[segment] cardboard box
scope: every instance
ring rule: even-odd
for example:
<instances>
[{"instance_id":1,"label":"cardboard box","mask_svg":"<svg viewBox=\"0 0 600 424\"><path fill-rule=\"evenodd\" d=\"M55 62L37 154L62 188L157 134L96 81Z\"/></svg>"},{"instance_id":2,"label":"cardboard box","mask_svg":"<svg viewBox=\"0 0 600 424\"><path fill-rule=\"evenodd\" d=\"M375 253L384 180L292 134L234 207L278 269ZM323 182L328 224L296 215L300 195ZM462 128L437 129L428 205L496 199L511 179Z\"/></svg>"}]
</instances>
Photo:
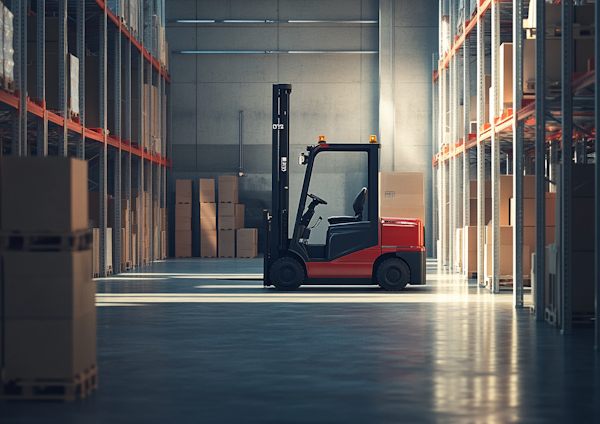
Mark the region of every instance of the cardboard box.
<instances>
[{"instance_id":1,"label":"cardboard box","mask_svg":"<svg viewBox=\"0 0 600 424\"><path fill-rule=\"evenodd\" d=\"M235 212L236 208L234 203L220 203L218 207L218 217L235 217Z\"/></svg>"},{"instance_id":2,"label":"cardboard box","mask_svg":"<svg viewBox=\"0 0 600 424\"><path fill-rule=\"evenodd\" d=\"M27 379L70 379L90 368L96 364L96 311L71 319L6 319L4 323L5 327L5 376L6 380Z\"/></svg>"},{"instance_id":3,"label":"cardboard box","mask_svg":"<svg viewBox=\"0 0 600 424\"><path fill-rule=\"evenodd\" d=\"M192 199L192 180L177 179L176 182L176 203L191 203Z\"/></svg>"},{"instance_id":4,"label":"cardboard box","mask_svg":"<svg viewBox=\"0 0 600 424\"><path fill-rule=\"evenodd\" d=\"M200 236L200 257L217 257L217 230L210 230L206 231L201 229Z\"/></svg>"},{"instance_id":5,"label":"cardboard box","mask_svg":"<svg viewBox=\"0 0 600 424\"><path fill-rule=\"evenodd\" d=\"M523 198L523 226L535 226L536 222L535 199L529 198ZM556 220L556 198L554 193L546 193L546 226L555 226ZM509 217L509 225L514 225L515 221L515 202L513 197L509 201L510 216Z\"/></svg>"},{"instance_id":6,"label":"cardboard box","mask_svg":"<svg viewBox=\"0 0 600 424\"><path fill-rule=\"evenodd\" d=\"M525 175L523 178L523 198L526 199L535 199L535 175Z\"/></svg>"},{"instance_id":7,"label":"cardboard box","mask_svg":"<svg viewBox=\"0 0 600 424\"><path fill-rule=\"evenodd\" d=\"M474 180L470 180L470 199L477 199L478 197L478 190L477 181L476 179ZM491 180L485 180L485 198L492 198Z\"/></svg>"},{"instance_id":8,"label":"cardboard box","mask_svg":"<svg viewBox=\"0 0 600 424\"><path fill-rule=\"evenodd\" d=\"M247 248L258 244L258 229L254 228L246 228L242 229L238 229L236 233L237 241L237 247Z\"/></svg>"},{"instance_id":9,"label":"cardboard box","mask_svg":"<svg viewBox=\"0 0 600 424\"><path fill-rule=\"evenodd\" d=\"M248 248L241 248L237 245L236 252L236 257L241 258L253 258L257 257L258 253L257 245L253 245L252 247Z\"/></svg>"},{"instance_id":10,"label":"cardboard box","mask_svg":"<svg viewBox=\"0 0 600 424\"><path fill-rule=\"evenodd\" d=\"M500 226L500 245L513 245L513 226ZM492 238L493 226L486 226L485 237L485 245L492 245Z\"/></svg>"},{"instance_id":11,"label":"cardboard box","mask_svg":"<svg viewBox=\"0 0 600 424\"><path fill-rule=\"evenodd\" d=\"M56 157L24 157L8 156L0 159L0 181L3 185L0 189L0 228L5 231L38 232L67 233L88 228L88 165L86 161L72 158Z\"/></svg>"},{"instance_id":12,"label":"cardboard box","mask_svg":"<svg viewBox=\"0 0 600 424\"><path fill-rule=\"evenodd\" d=\"M505 276L512 275L513 271L513 245L499 245L500 258L500 275ZM486 245L485 248L484 261L485 273L486 277L492 275L492 245Z\"/></svg>"},{"instance_id":13,"label":"cardboard box","mask_svg":"<svg viewBox=\"0 0 600 424\"><path fill-rule=\"evenodd\" d=\"M192 252L191 245L183 244L177 244L176 242L175 247L175 257L178 258L188 258L192 257ZM145 251L145 255L147 255L147 251Z\"/></svg>"},{"instance_id":14,"label":"cardboard box","mask_svg":"<svg viewBox=\"0 0 600 424\"><path fill-rule=\"evenodd\" d=\"M218 239L218 253L219 257L235 257L235 230L219 230Z\"/></svg>"},{"instance_id":15,"label":"cardboard box","mask_svg":"<svg viewBox=\"0 0 600 424\"><path fill-rule=\"evenodd\" d=\"M477 210L477 199L470 199L470 226L477 226L478 222L477 221L478 217ZM484 222L486 225L490 223L492 219L492 199L486 197L485 202L485 220Z\"/></svg>"},{"instance_id":16,"label":"cardboard box","mask_svg":"<svg viewBox=\"0 0 600 424\"><path fill-rule=\"evenodd\" d=\"M238 203L239 191L238 180L238 176L218 176L218 191L219 199L218 199L220 203Z\"/></svg>"},{"instance_id":17,"label":"cardboard box","mask_svg":"<svg viewBox=\"0 0 600 424\"><path fill-rule=\"evenodd\" d=\"M235 207L235 229L240 229L245 227L245 206L242 204L236 204Z\"/></svg>"},{"instance_id":18,"label":"cardboard box","mask_svg":"<svg viewBox=\"0 0 600 424\"><path fill-rule=\"evenodd\" d=\"M191 225L191 217L175 217L175 231L190 231L192 230Z\"/></svg>"},{"instance_id":19,"label":"cardboard box","mask_svg":"<svg viewBox=\"0 0 600 424\"><path fill-rule=\"evenodd\" d=\"M513 106L513 44L511 43L502 43L499 50L500 60L499 85L499 107L502 109L512 108Z\"/></svg>"},{"instance_id":20,"label":"cardboard box","mask_svg":"<svg viewBox=\"0 0 600 424\"><path fill-rule=\"evenodd\" d=\"M422 172L379 172L379 192L380 216L395 217L402 217L402 215L392 215L399 213L404 214L408 213L412 215L415 213L408 211L400 211L397 209L404 209L421 208L424 204L424 177ZM403 216L407 218L414 218L414 217L425 220L419 216L425 216L419 212L416 216Z\"/></svg>"},{"instance_id":21,"label":"cardboard box","mask_svg":"<svg viewBox=\"0 0 600 424\"><path fill-rule=\"evenodd\" d=\"M92 279L92 250L83 251L36 252L24 251L6 251L2 253L4 261L4 288L3 299L5 307L4 316L8 319L70 319L82 316L96 311L95 302L96 284Z\"/></svg>"},{"instance_id":22,"label":"cardboard box","mask_svg":"<svg viewBox=\"0 0 600 424\"><path fill-rule=\"evenodd\" d=\"M536 246L535 239L536 241L535 232L535 226L523 226L523 246L529 246L531 253L536 253ZM546 245L553 244L555 243L555 234L556 228L553 226L548 226L545 231Z\"/></svg>"},{"instance_id":23,"label":"cardboard box","mask_svg":"<svg viewBox=\"0 0 600 424\"><path fill-rule=\"evenodd\" d=\"M223 216L218 218L218 229L221 230L235 230L236 228L236 218L234 217L227 216Z\"/></svg>"},{"instance_id":24,"label":"cardboard box","mask_svg":"<svg viewBox=\"0 0 600 424\"><path fill-rule=\"evenodd\" d=\"M192 242L192 231L175 231L175 244L178 245L185 246L189 245L191 248Z\"/></svg>"},{"instance_id":25,"label":"cardboard box","mask_svg":"<svg viewBox=\"0 0 600 424\"><path fill-rule=\"evenodd\" d=\"M464 241L465 245L464 250L467 251L475 251L478 249L477 240L477 236L478 226L468 226L464 228Z\"/></svg>"},{"instance_id":26,"label":"cardboard box","mask_svg":"<svg viewBox=\"0 0 600 424\"><path fill-rule=\"evenodd\" d=\"M200 203L215 203L215 179L199 179L199 199Z\"/></svg>"},{"instance_id":27,"label":"cardboard box","mask_svg":"<svg viewBox=\"0 0 600 424\"><path fill-rule=\"evenodd\" d=\"M184 217L191 218L192 214L192 206L189 202L184 204L176 204L175 207L175 216L176 218L180 217L182 218Z\"/></svg>"},{"instance_id":28,"label":"cardboard box","mask_svg":"<svg viewBox=\"0 0 600 424\"><path fill-rule=\"evenodd\" d=\"M201 204L200 205L200 214L201 220L205 217L212 218L216 218L217 216L217 203L203 203Z\"/></svg>"},{"instance_id":29,"label":"cardboard box","mask_svg":"<svg viewBox=\"0 0 600 424\"><path fill-rule=\"evenodd\" d=\"M477 267L477 250L469 250L465 252L463 264L463 272L467 274L472 273L476 273L478 272Z\"/></svg>"}]
</instances>

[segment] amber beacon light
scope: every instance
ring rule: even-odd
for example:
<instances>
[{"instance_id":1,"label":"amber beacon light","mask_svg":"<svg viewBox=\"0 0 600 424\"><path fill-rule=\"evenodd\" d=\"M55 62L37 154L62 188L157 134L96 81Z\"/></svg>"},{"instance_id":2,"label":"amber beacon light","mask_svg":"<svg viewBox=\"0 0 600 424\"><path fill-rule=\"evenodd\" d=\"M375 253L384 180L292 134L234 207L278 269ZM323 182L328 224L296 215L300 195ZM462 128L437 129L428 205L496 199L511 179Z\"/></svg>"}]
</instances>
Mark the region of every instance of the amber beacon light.
<instances>
[{"instance_id":1,"label":"amber beacon light","mask_svg":"<svg viewBox=\"0 0 600 424\"><path fill-rule=\"evenodd\" d=\"M319 136L319 138L318 142L321 143L325 143L326 141L326 139L324 135L320 135L322 136Z\"/></svg>"},{"instance_id":2,"label":"amber beacon light","mask_svg":"<svg viewBox=\"0 0 600 424\"><path fill-rule=\"evenodd\" d=\"M376 144L377 144L377 136L375 135L371 135L369 141L369 143Z\"/></svg>"}]
</instances>

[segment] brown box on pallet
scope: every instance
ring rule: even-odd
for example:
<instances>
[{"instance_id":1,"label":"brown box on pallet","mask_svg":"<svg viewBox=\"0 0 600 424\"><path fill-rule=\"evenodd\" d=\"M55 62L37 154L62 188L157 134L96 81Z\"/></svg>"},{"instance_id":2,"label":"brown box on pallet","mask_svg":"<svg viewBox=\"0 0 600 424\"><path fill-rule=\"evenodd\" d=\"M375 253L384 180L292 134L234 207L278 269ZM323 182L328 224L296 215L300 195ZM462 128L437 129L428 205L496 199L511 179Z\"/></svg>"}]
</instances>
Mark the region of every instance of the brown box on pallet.
<instances>
[{"instance_id":1,"label":"brown box on pallet","mask_svg":"<svg viewBox=\"0 0 600 424\"><path fill-rule=\"evenodd\" d=\"M71 319L8 319L4 320L5 332L5 345L4 366L6 380L27 379L71 379L96 365L96 312L92 311Z\"/></svg>"},{"instance_id":2,"label":"brown box on pallet","mask_svg":"<svg viewBox=\"0 0 600 424\"><path fill-rule=\"evenodd\" d=\"M513 245L513 226L500 226L500 245ZM492 245L492 238L493 226L486 226L485 235L485 245Z\"/></svg>"},{"instance_id":3,"label":"brown box on pallet","mask_svg":"<svg viewBox=\"0 0 600 424\"><path fill-rule=\"evenodd\" d=\"M477 181L479 180L473 179L475 180L470 180L470 185L469 189L470 191L470 199L477 199L478 197L478 188ZM491 180L485 180L485 198L492 198Z\"/></svg>"},{"instance_id":4,"label":"brown box on pallet","mask_svg":"<svg viewBox=\"0 0 600 424\"><path fill-rule=\"evenodd\" d=\"M191 225L191 217L177 217L176 215L175 220L175 231L190 231L192 230Z\"/></svg>"},{"instance_id":5,"label":"brown box on pallet","mask_svg":"<svg viewBox=\"0 0 600 424\"><path fill-rule=\"evenodd\" d=\"M238 193L239 189L237 176L218 176L218 201L221 203L238 203Z\"/></svg>"},{"instance_id":6,"label":"brown box on pallet","mask_svg":"<svg viewBox=\"0 0 600 424\"><path fill-rule=\"evenodd\" d=\"M397 207L407 208L418 207L424 205L424 177L422 172L379 172L379 193L380 211L385 212L391 208L399 208Z\"/></svg>"},{"instance_id":7,"label":"brown box on pallet","mask_svg":"<svg viewBox=\"0 0 600 424\"><path fill-rule=\"evenodd\" d=\"M218 217L235 217L235 212L236 208L234 203L219 203L218 210Z\"/></svg>"},{"instance_id":8,"label":"brown box on pallet","mask_svg":"<svg viewBox=\"0 0 600 424\"><path fill-rule=\"evenodd\" d=\"M535 198L523 198L523 226L536 226L536 221ZM546 193L546 226L555 226L556 218L556 197L554 193ZM509 201L510 216L509 217L509 224L514 226L515 218L515 202L513 197Z\"/></svg>"},{"instance_id":9,"label":"brown box on pallet","mask_svg":"<svg viewBox=\"0 0 600 424\"><path fill-rule=\"evenodd\" d=\"M206 231L217 231L217 203L200 203L200 226L201 230Z\"/></svg>"},{"instance_id":10,"label":"brown box on pallet","mask_svg":"<svg viewBox=\"0 0 600 424\"><path fill-rule=\"evenodd\" d=\"M181 245L176 243L175 246L175 257L178 258L188 258L192 256L192 250L191 245L183 244Z\"/></svg>"},{"instance_id":11,"label":"brown box on pallet","mask_svg":"<svg viewBox=\"0 0 600 424\"><path fill-rule=\"evenodd\" d=\"M218 253L219 257L235 257L235 230L219 230L218 237Z\"/></svg>"},{"instance_id":12,"label":"brown box on pallet","mask_svg":"<svg viewBox=\"0 0 600 424\"><path fill-rule=\"evenodd\" d=\"M88 162L72 158L54 157L21 157L11 156L1 158L0 170L2 186L0 190L0 229L7 231L68 233L88 228Z\"/></svg>"},{"instance_id":13,"label":"brown box on pallet","mask_svg":"<svg viewBox=\"0 0 600 424\"><path fill-rule=\"evenodd\" d=\"M477 210L477 199L470 199L470 226L477 226L478 222L477 221L478 217ZM492 198L485 198L485 219L484 223L487 225L492 219Z\"/></svg>"},{"instance_id":14,"label":"brown box on pallet","mask_svg":"<svg viewBox=\"0 0 600 424\"><path fill-rule=\"evenodd\" d=\"M192 214L192 206L189 202L184 204L176 204L175 207L175 217L186 217L191 218Z\"/></svg>"},{"instance_id":15,"label":"brown box on pallet","mask_svg":"<svg viewBox=\"0 0 600 424\"><path fill-rule=\"evenodd\" d=\"M176 182L176 203L191 203L192 199L192 180L178 179Z\"/></svg>"},{"instance_id":16,"label":"brown box on pallet","mask_svg":"<svg viewBox=\"0 0 600 424\"><path fill-rule=\"evenodd\" d=\"M92 279L92 250L47 252L15 251L8 250L3 253L4 263L4 317L10 319L69 319L96 311L95 302L96 284Z\"/></svg>"},{"instance_id":17,"label":"brown box on pallet","mask_svg":"<svg viewBox=\"0 0 600 424\"><path fill-rule=\"evenodd\" d=\"M178 245L185 246L189 245L191 249L192 241L192 231L190 230L186 230L184 231L175 231L175 244Z\"/></svg>"},{"instance_id":18,"label":"brown box on pallet","mask_svg":"<svg viewBox=\"0 0 600 424\"><path fill-rule=\"evenodd\" d=\"M200 235L200 253L201 257L217 257L217 230L201 230Z\"/></svg>"},{"instance_id":19,"label":"brown box on pallet","mask_svg":"<svg viewBox=\"0 0 600 424\"><path fill-rule=\"evenodd\" d=\"M253 258L257 256L258 234L258 230L255 228L245 228L243 229L238 229L236 232L236 257Z\"/></svg>"},{"instance_id":20,"label":"brown box on pallet","mask_svg":"<svg viewBox=\"0 0 600 424\"><path fill-rule=\"evenodd\" d=\"M235 207L235 229L240 229L245 227L245 206L242 204L236 204Z\"/></svg>"},{"instance_id":21,"label":"brown box on pallet","mask_svg":"<svg viewBox=\"0 0 600 424\"><path fill-rule=\"evenodd\" d=\"M500 245L499 247L500 270L499 275L504 276L512 275L513 271L513 245ZM486 277L492 275L492 251L493 245L485 245L484 261L484 265L485 273Z\"/></svg>"},{"instance_id":22,"label":"brown box on pallet","mask_svg":"<svg viewBox=\"0 0 600 424\"><path fill-rule=\"evenodd\" d=\"M215 179L199 179L199 203L215 203Z\"/></svg>"}]
</instances>

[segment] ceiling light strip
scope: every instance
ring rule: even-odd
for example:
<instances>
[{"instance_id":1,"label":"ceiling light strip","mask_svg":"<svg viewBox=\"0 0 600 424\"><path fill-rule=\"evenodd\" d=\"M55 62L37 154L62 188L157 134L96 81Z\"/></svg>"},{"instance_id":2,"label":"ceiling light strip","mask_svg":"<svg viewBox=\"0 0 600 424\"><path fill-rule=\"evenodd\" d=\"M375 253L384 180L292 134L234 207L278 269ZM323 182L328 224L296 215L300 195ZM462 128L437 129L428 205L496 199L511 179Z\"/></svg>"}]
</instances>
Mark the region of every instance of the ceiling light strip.
<instances>
[{"instance_id":1,"label":"ceiling light strip","mask_svg":"<svg viewBox=\"0 0 600 424\"><path fill-rule=\"evenodd\" d=\"M342 51L338 50L334 51L302 51L298 50L274 51L250 51L252 50L244 51L230 51L226 50L218 51L192 50L187 50L183 51L173 51L172 54L376 54L379 52L374 50L372 51Z\"/></svg>"}]
</instances>

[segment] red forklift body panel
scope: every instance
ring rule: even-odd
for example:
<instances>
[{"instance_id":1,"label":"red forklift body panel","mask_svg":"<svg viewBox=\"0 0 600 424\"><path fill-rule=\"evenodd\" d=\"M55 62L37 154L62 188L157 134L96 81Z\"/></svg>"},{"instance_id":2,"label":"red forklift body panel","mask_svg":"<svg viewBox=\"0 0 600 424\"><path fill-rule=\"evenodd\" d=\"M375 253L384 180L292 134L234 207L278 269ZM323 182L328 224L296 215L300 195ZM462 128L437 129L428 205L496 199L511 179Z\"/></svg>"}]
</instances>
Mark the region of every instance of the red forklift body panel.
<instances>
[{"instance_id":1,"label":"red forklift body panel","mask_svg":"<svg viewBox=\"0 0 600 424\"><path fill-rule=\"evenodd\" d=\"M423 224L421 220L417 219L389 218L381 218L382 225L381 236L381 242L382 252L385 253L392 251L425 251L423 236Z\"/></svg>"},{"instance_id":2,"label":"red forklift body panel","mask_svg":"<svg viewBox=\"0 0 600 424\"><path fill-rule=\"evenodd\" d=\"M308 278L372 278L373 266L375 261L381 254L381 246L375 246L347 255L329 262L306 262Z\"/></svg>"}]
</instances>

